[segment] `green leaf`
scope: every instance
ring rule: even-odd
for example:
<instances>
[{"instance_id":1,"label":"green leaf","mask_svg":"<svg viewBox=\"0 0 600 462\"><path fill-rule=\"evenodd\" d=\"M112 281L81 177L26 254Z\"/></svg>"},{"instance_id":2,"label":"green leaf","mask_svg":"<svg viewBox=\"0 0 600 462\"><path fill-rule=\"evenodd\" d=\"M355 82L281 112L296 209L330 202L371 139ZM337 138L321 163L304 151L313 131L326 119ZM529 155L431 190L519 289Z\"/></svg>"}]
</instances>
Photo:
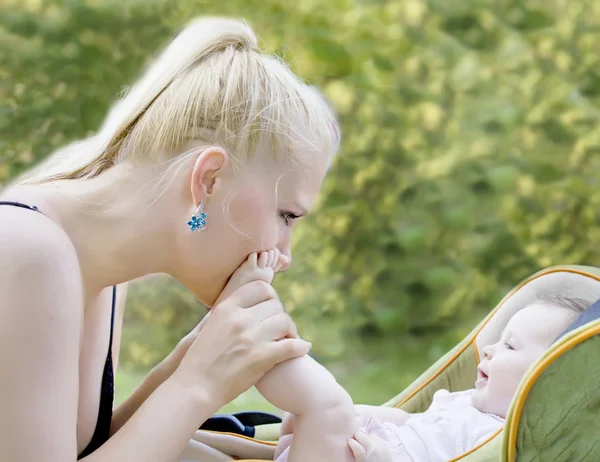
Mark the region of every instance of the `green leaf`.
<instances>
[{"instance_id":1,"label":"green leaf","mask_svg":"<svg viewBox=\"0 0 600 462\"><path fill-rule=\"evenodd\" d=\"M345 47L341 44L329 38L320 36L310 37L309 44L310 48L314 56L319 60L324 68L327 76L344 77L352 73L352 57Z\"/></svg>"}]
</instances>

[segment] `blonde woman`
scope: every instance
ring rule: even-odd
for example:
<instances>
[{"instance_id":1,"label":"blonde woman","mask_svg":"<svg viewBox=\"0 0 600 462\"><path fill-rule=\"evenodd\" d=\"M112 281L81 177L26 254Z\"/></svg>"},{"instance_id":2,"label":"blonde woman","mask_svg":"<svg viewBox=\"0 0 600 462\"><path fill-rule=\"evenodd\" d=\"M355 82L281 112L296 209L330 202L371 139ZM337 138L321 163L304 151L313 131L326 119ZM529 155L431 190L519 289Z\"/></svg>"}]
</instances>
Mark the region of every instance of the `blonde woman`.
<instances>
[{"instance_id":1,"label":"blonde woman","mask_svg":"<svg viewBox=\"0 0 600 462\"><path fill-rule=\"evenodd\" d=\"M262 279L250 280L214 304L233 272L253 253L266 251L273 271L285 270L290 263L290 239L294 223L310 210L339 143L335 117L320 97L290 72L280 60L260 52L253 31L241 21L203 17L185 28L111 110L96 135L61 149L0 194L0 459L18 462L41 461L129 461L160 462L176 460L196 428L219 408L256 383L275 366L293 358L304 358L311 345L298 338L292 321L284 312L273 288ZM204 304L214 307L210 316L177 345L172 354L153 370L131 397L113 412L113 373L118 355L127 281L152 273L168 273L183 283Z\"/></svg>"}]
</instances>

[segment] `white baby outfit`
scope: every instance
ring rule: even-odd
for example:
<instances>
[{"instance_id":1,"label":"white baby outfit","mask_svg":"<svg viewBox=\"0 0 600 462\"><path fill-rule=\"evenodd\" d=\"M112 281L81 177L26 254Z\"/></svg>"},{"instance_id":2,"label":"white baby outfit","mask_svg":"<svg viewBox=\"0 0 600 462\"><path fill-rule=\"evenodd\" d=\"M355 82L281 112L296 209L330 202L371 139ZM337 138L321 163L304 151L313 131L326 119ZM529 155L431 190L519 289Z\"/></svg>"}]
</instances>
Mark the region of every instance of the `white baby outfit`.
<instances>
[{"instance_id":1,"label":"white baby outfit","mask_svg":"<svg viewBox=\"0 0 600 462\"><path fill-rule=\"evenodd\" d=\"M451 393L446 390L440 390L434 394L432 404L426 412L412 415L403 426L382 422L374 417L368 417L360 429L365 433L383 440L393 456L389 462L446 462L465 453L484 442L504 426L505 420L495 415L483 413L472 406L471 397L475 390Z\"/></svg>"}]
</instances>

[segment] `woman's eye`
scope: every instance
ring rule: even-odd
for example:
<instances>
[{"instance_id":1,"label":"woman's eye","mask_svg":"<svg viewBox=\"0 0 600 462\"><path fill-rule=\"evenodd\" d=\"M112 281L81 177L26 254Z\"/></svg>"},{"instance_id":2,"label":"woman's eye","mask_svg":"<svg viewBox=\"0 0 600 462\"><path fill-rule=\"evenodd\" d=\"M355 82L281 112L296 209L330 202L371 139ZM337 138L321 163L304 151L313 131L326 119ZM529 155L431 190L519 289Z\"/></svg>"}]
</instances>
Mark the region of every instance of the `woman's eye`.
<instances>
[{"instance_id":1,"label":"woman's eye","mask_svg":"<svg viewBox=\"0 0 600 462\"><path fill-rule=\"evenodd\" d=\"M514 350L514 348L509 343L505 343L506 348L510 350Z\"/></svg>"},{"instance_id":2,"label":"woman's eye","mask_svg":"<svg viewBox=\"0 0 600 462\"><path fill-rule=\"evenodd\" d=\"M291 221L298 219L301 216L292 213L290 212L282 212L280 215L284 220L287 226L288 225L289 225Z\"/></svg>"}]
</instances>

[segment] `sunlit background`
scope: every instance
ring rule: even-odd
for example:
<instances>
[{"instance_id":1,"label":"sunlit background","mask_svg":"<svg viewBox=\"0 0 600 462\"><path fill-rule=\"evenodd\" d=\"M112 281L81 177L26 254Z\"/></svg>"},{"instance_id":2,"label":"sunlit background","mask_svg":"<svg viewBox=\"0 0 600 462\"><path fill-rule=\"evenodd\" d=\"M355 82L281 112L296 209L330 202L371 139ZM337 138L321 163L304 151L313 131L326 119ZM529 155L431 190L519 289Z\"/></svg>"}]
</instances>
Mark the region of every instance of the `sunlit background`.
<instances>
[{"instance_id":1,"label":"sunlit background","mask_svg":"<svg viewBox=\"0 0 600 462\"><path fill-rule=\"evenodd\" d=\"M314 342L313 355L331 370L358 402L376 404L389 400L468 333L516 283L537 270L555 264L599 264L600 154L600 2L579 0L476 1L468 0L270 0L252 1L132 0L58 1L0 0L0 186L65 143L96 131L116 96L140 74L145 64L192 16L221 13L249 20L266 49L283 57L303 78L320 88L340 113L344 141L314 214L296 227L293 269L276 279L276 287L304 337ZM171 278L155 276L135 283L130 290L117 378L117 401L122 401L146 374L202 317L205 310ZM252 390L228 406L226 410L273 409Z\"/></svg>"}]
</instances>

